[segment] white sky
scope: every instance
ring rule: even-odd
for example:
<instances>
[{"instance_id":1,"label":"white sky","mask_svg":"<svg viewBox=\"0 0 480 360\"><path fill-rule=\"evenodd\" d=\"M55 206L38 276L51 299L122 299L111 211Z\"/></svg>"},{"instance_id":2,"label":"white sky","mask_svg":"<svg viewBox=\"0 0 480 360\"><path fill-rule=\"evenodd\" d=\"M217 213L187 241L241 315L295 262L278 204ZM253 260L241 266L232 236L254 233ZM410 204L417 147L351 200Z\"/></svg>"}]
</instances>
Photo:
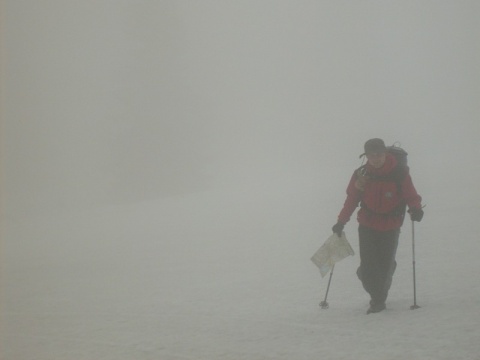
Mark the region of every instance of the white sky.
<instances>
[{"instance_id":1,"label":"white sky","mask_svg":"<svg viewBox=\"0 0 480 360\"><path fill-rule=\"evenodd\" d=\"M421 185L429 186L449 165L449 174L462 171L467 154L478 155L479 33L477 1L360 1L164 1L160 2L104 1L65 2L61 1L5 1L3 7L3 139L4 199L9 212L29 213L109 202L135 201L219 186L237 186L249 179L264 181L295 175L300 177L345 176L355 165L365 139L382 136L389 144L399 140L411 154L411 167L425 179ZM477 166L468 177L478 179Z\"/></svg>"}]
</instances>

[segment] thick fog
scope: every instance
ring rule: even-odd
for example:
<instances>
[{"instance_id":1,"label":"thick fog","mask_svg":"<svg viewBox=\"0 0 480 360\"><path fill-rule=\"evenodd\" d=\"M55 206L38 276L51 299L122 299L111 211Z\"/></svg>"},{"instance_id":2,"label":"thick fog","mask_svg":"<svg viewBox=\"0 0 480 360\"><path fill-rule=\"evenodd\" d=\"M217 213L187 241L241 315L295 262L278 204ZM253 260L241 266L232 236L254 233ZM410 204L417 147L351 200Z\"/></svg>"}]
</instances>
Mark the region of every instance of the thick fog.
<instances>
[{"instance_id":1,"label":"thick fog","mask_svg":"<svg viewBox=\"0 0 480 360\"><path fill-rule=\"evenodd\" d=\"M223 186L230 187L248 186L251 182L275 183L287 177L308 177L315 181L330 179L326 191L344 189L345 169L355 168L365 139L382 136L388 144L398 141L411 153L413 172L424 191L441 185L452 174L457 188L468 188L478 180L477 167L470 167L469 176L462 176L466 162L478 155L479 38L476 1L347 2L325 1L161 1L157 2L109 1L64 2L6 1L3 7L3 140L4 198L6 216L30 216L104 204L140 201Z\"/></svg>"},{"instance_id":2,"label":"thick fog","mask_svg":"<svg viewBox=\"0 0 480 360\"><path fill-rule=\"evenodd\" d=\"M154 1L104 0L72 1L5 0L2 5L2 76L1 172L2 294L8 319L4 334L16 327L13 314L40 313L59 297L42 296L42 306L25 302L35 292L30 287L16 288L20 280L41 272L47 280L50 274L68 269L71 260L78 266L94 252L95 264L106 261L112 264L119 244L122 258L137 251L138 260L148 252L149 269L142 269L142 276L156 272L154 256L162 260L181 254L180 250L167 254L174 241L187 248L200 249L207 232L210 250L226 255L230 237L212 230L216 221L241 236L261 239L263 232L291 234L280 243L286 252L304 246L305 256L327 237L344 200L345 189L353 170L359 166L365 140L381 136L388 145L398 141L408 151L412 178L432 217L443 211L452 211L444 229L418 230L422 235L444 233L456 225L458 213L466 207L478 213L480 170L476 162L479 152L480 41L479 3L475 1L324 1L248 0ZM252 263L247 279L263 267L259 256L269 254L271 242L263 246L257 241L233 248L244 255L252 249L258 261ZM15 359L23 341L15 337L7 359ZM210 273L199 271L194 281L208 283ZM271 213L292 223L268 221ZM351 222L351 242L355 244L355 223ZM25 340L34 354L33 335ZM117 277L104 278L113 285ZM74 280L79 275L66 271ZM293 239L297 230L303 237Z\"/></svg>"}]
</instances>

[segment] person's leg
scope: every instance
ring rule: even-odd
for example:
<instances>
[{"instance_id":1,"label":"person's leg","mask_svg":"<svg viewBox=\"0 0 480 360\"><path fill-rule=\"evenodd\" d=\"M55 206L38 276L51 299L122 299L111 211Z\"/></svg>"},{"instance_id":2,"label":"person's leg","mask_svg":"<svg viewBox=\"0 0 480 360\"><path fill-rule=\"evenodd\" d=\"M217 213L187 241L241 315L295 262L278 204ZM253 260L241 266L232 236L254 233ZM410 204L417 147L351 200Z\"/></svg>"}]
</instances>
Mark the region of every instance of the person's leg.
<instances>
[{"instance_id":1,"label":"person's leg","mask_svg":"<svg viewBox=\"0 0 480 360\"><path fill-rule=\"evenodd\" d=\"M398 245L399 233L399 229L396 229L379 233L379 237L377 245L378 269L378 275L375 298L378 303L385 303L388 296L388 293L391 286L394 273L397 265L395 258Z\"/></svg>"},{"instance_id":2,"label":"person's leg","mask_svg":"<svg viewBox=\"0 0 480 360\"><path fill-rule=\"evenodd\" d=\"M376 274L378 273L376 253L375 237L372 230L363 226L359 226L359 242L360 264L359 268L357 270L357 275L361 281L366 292L370 294L371 297L375 292Z\"/></svg>"},{"instance_id":3,"label":"person's leg","mask_svg":"<svg viewBox=\"0 0 480 360\"><path fill-rule=\"evenodd\" d=\"M371 295L371 308L368 312L376 312L385 309L385 303L392 281L393 274L396 267L395 256L398 243L399 229L383 232L376 231L362 226L359 226L359 232L360 266L357 271L357 275L362 282L363 287Z\"/></svg>"}]
</instances>

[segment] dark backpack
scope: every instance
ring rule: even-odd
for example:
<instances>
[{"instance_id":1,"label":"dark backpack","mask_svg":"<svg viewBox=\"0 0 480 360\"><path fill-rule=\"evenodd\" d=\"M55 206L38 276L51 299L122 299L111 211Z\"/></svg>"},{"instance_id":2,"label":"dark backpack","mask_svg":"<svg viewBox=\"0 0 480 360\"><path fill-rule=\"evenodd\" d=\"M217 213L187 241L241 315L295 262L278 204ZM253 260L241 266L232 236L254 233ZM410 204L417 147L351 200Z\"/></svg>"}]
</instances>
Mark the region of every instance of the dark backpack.
<instances>
[{"instance_id":1,"label":"dark backpack","mask_svg":"<svg viewBox=\"0 0 480 360\"><path fill-rule=\"evenodd\" d=\"M400 166L405 168L408 167L408 160L407 158L408 154L404 149L399 146L395 144L387 147L387 152L395 156L396 159L398 164L397 166Z\"/></svg>"}]
</instances>

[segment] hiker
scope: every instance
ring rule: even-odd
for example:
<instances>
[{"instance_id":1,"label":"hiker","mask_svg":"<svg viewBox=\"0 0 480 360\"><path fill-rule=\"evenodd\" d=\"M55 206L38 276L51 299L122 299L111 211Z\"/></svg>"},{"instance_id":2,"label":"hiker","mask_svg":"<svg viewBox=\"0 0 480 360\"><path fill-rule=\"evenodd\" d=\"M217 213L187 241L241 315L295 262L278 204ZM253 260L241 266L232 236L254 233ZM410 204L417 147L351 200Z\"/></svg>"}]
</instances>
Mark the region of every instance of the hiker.
<instances>
[{"instance_id":1,"label":"hiker","mask_svg":"<svg viewBox=\"0 0 480 360\"><path fill-rule=\"evenodd\" d=\"M385 304L391 284L396 265L395 258L400 230L404 220L405 212L407 206L412 221L421 221L423 217L421 199L414 186L406 162L406 153L404 152L405 159L404 163L388 150L383 140L378 138L367 140L364 146L364 155L367 159L367 163L354 172L347 188L347 196L343 207L338 217L338 221L332 228L333 232L340 236L343 230L356 208L360 205L360 209L357 214L359 239L360 263L357 274L364 288L369 294L371 298L367 314L380 312L386 308Z\"/></svg>"}]
</instances>

